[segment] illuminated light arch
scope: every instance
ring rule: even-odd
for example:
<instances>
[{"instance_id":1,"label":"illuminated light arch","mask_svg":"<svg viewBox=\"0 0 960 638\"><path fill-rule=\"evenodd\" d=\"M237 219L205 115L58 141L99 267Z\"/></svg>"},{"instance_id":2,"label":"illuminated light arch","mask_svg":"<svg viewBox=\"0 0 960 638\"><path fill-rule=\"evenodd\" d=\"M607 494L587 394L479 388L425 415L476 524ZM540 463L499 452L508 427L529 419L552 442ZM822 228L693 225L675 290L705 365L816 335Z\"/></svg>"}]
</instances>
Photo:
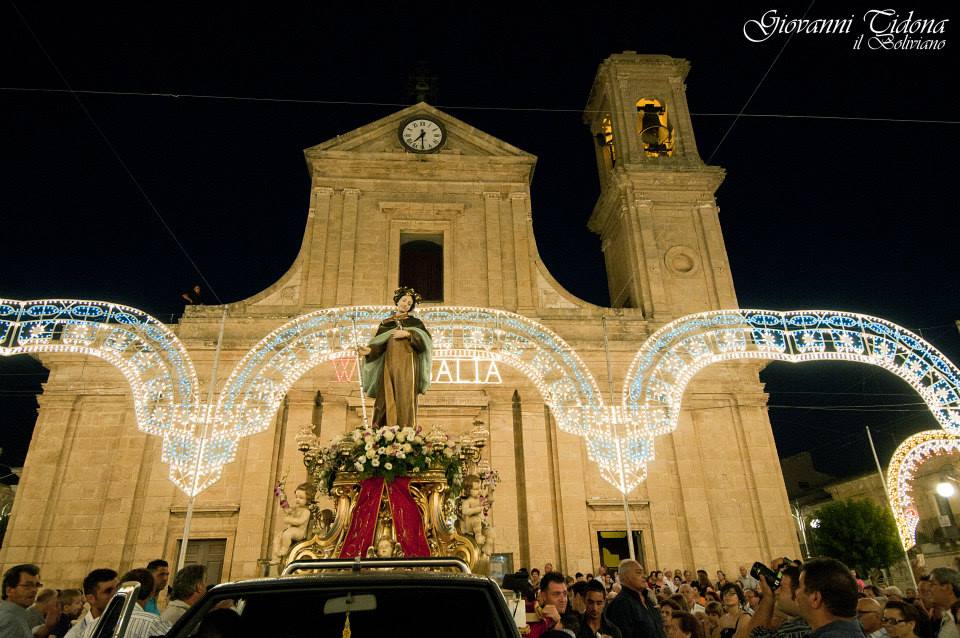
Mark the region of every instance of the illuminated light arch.
<instances>
[{"instance_id":1,"label":"illuminated light arch","mask_svg":"<svg viewBox=\"0 0 960 638\"><path fill-rule=\"evenodd\" d=\"M137 309L107 302L57 299L24 301L0 299L0 356L37 353L75 353L97 357L115 366L131 385L138 430L163 437L162 458L169 465L170 479L182 489L186 489L186 480L196 462L195 428L201 408L197 395L198 383L193 363L183 344L171 330L152 316Z\"/></svg>"},{"instance_id":2,"label":"illuminated light arch","mask_svg":"<svg viewBox=\"0 0 960 638\"><path fill-rule=\"evenodd\" d=\"M239 439L266 429L288 390L309 370L325 362L341 358L355 346L367 343L380 321L394 309L386 306L356 306L319 310L296 318L273 331L251 349L236 366L227 381L216 408L214 426L204 450L202 476L233 459ZM610 419L595 379L581 359L561 337L545 326L523 316L505 311L473 307L442 307L421 308L416 314L425 324L433 337L435 357L468 357L504 363L529 377L550 407L560 430L579 435L592 435ZM595 446L598 454L604 454L604 448Z\"/></svg>"},{"instance_id":3,"label":"illuminated light arch","mask_svg":"<svg viewBox=\"0 0 960 638\"><path fill-rule=\"evenodd\" d=\"M689 315L668 324L652 335L634 358L626 377L623 396L625 420L653 436L674 431L677 427L683 392L695 374L710 364L741 359L758 359L794 362L821 360L837 360L858 362L882 367L904 380L915 389L944 429L960 433L960 370L932 345L903 327L876 317L837 311L809 310L782 312L762 310L724 310Z\"/></svg>"},{"instance_id":4,"label":"illuminated light arch","mask_svg":"<svg viewBox=\"0 0 960 638\"><path fill-rule=\"evenodd\" d=\"M603 479L627 494L646 478L646 467L654 457L654 436L675 430L685 387L697 372L711 363L750 358L796 362L812 360L848 360L880 366L902 378L918 391L942 426L954 434L960 433L960 371L925 340L897 325L874 317L831 311L790 311L736 310L708 312L684 317L661 328L646 341L628 369L621 406L606 406L594 378L574 350L554 332L535 321L508 311L471 307L429 307L418 313L433 334L436 357L472 357L504 363L526 375L535 385L563 431L584 437L589 459L598 465ZM166 326L140 310L103 302L71 300L0 301L0 357L23 353L72 352L99 357L116 366L131 385L139 430L164 437L162 458L170 467L170 479L187 495L196 495L220 478L223 465L234 459L239 439L266 429L289 388L311 368L349 352L357 343L364 343L391 307L369 306L326 309L298 317L270 333L242 358L228 379L214 409L199 401L196 372L183 344ZM199 431L205 422L212 424L205 438Z\"/></svg>"},{"instance_id":5,"label":"illuminated light arch","mask_svg":"<svg viewBox=\"0 0 960 638\"><path fill-rule=\"evenodd\" d=\"M932 457L947 454L960 453L960 434L931 429L912 435L899 445L892 456L887 471L887 488L903 549L908 550L916 544L916 531L919 521L919 516L912 494L912 484L919 466Z\"/></svg>"}]
</instances>

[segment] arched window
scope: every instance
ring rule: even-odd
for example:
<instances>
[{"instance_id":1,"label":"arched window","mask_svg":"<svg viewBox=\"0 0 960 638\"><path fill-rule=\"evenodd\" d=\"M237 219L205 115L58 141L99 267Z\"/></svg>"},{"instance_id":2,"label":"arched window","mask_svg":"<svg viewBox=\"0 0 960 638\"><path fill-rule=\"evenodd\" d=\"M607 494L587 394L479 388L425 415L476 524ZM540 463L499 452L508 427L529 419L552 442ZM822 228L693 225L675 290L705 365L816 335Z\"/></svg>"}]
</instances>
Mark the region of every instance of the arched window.
<instances>
[{"instance_id":1,"label":"arched window","mask_svg":"<svg viewBox=\"0 0 960 638\"><path fill-rule=\"evenodd\" d=\"M400 256L399 263L399 285L412 287L420 293L424 301L435 302L443 302L443 240L442 235L427 235L401 234Z\"/></svg>"},{"instance_id":2,"label":"arched window","mask_svg":"<svg viewBox=\"0 0 960 638\"><path fill-rule=\"evenodd\" d=\"M663 157L672 155L675 141L673 128L669 121L667 108L660 100L653 98L642 98L636 102L637 116L637 131L640 136L646 157Z\"/></svg>"}]
</instances>

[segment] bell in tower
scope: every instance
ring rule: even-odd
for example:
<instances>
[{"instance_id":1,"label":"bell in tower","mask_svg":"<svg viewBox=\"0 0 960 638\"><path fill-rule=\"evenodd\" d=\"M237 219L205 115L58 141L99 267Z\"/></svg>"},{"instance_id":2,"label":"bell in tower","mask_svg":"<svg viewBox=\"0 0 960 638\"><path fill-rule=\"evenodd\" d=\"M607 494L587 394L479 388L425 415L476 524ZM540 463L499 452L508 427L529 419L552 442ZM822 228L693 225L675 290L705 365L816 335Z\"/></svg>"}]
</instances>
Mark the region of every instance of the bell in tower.
<instances>
[{"instance_id":1,"label":"bell in tower","mask_svg":"<svg viewBox=\"0 0 960 638\"><path fill-rule=\"evenodd\" d=\"M690 65L688 61L661 55L641 55L630 51L612 55L600 64L583 117L593 135L602 192L590 218L588 227L601 236L612 306L636 309L646 318L657 323L697 311L737 306L714 195L724 176L722 168L705 165L698 154L685 93L685 81Z\"/></svg>"},{"instance_id":2,"label":"bell in tower","mask_svg":"<svg viewBox=\"0 0 960 638\"><path fill-rule=\"evenodd\" d=\"M584 114L584 119L597 143L598 163L601 169L609 169L629 163L645 163L649 161L677 160L689 163L701 163L696 147L686 99L684 82L690 66L687 61L660 55L640 55L629 51L611 56L600 65Z\"/></svg>"},{"instance_id":3,"label":"bell in tower","mask_svg":"<svg viewBox=\"0 0 960 638\"><path fill-rule=\"evenodd\" d=\"M667 109L658 99L643 98L637 102L638 130L644 151L648 157L656 157L671 156L673 149L673 131L668 122Z\"/></svg>"}]
</instances>

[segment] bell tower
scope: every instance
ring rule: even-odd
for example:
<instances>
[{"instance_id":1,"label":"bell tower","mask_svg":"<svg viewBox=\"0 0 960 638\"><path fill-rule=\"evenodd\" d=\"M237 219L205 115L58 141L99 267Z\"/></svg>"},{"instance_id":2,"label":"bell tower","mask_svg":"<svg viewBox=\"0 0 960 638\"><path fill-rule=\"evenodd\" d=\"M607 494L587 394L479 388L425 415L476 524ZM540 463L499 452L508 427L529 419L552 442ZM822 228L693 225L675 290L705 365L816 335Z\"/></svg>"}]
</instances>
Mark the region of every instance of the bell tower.
<instances>
[{"instance_id":1,"label":"bell tower","mask_svg":"<svg viewBox=\"0 0 960 638\"><path fill-rule=\"evenodd\" d=\"M686 98L684 81L691 65L685 60L659 55L642 55L629 51L611 56L600 64L583 117L593 137L602 192L587 225L601 236L612 306L639 309L646 319L659 323L693 312L738 306L719 222L715 194L725 175L722 168L705 165L698 153Z\"/></svg>"}]
</instances>

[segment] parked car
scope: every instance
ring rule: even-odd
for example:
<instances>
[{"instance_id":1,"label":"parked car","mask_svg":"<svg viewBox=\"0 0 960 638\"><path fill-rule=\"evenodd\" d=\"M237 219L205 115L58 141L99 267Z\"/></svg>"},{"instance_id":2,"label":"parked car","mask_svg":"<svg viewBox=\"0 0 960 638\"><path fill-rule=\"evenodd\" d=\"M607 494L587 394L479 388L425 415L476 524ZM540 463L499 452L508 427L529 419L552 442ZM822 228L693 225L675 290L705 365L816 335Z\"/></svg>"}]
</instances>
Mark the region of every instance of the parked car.
<instances>
[{"instance_id":1,"label":"parked car","mask_svg":"<svg viewBox=\"0 0 960 638\"><path fill-rule=\"evenodd\" d=\"M519 638L520 634L504 595L496 583L488 577L472 574L466 564L456 559L376 559L296 561L287 566L283 576L216 585L174 625L167 636L173 638L220 636L227 638L372 637L387 636L394 638L455 635L462 638ZM137 593L138 583L124 583L105 611L93 634L93 638L124 638ZM233 610L239 620L222 611L211 612L224 608ZM218 633L209 632L211 624L219 624ZM215 623L218 619L231 621L224 624Z\"/></svg>"}]
</instances>

